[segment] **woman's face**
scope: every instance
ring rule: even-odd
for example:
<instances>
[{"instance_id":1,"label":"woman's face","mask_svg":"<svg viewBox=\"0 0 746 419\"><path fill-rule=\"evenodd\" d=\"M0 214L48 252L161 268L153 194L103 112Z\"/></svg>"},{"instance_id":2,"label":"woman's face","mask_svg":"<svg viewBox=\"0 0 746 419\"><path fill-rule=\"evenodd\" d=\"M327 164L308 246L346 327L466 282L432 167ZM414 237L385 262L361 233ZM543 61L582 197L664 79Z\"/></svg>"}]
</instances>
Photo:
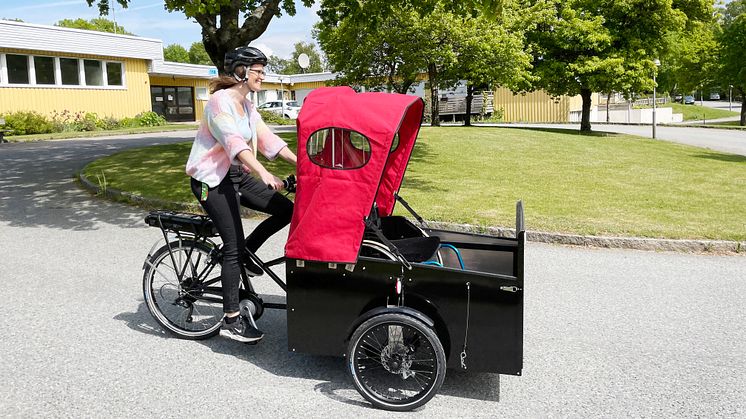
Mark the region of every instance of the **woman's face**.
<instances>
[{"instance_id":1,"label":"woman's face","mask_svg":"<svg viewBox=\"0 0 746 419\"><path fill-rule=\"evenodd\" d=\"M261 84L265 77L264 66L260 64L254 64L249 68L247 70L247 84L249 88L252 92L259 92L261 89Z\"/></svg>"}]
</instances>

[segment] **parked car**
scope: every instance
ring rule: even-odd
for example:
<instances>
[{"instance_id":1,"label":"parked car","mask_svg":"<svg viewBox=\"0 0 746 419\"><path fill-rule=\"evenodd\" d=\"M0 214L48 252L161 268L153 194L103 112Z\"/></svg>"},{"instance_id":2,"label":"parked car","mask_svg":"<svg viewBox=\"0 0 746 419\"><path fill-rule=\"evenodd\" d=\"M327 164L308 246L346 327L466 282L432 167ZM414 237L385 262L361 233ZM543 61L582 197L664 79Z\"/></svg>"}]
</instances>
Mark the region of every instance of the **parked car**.
<instances>
[{"instance_id":1,"label":"parked car","mask_svg":"<svg viewBox=\"0 0 746 419\"><path fill-rule=\"evenodd\" d=\"M720 96L719 93L715 92L711 92L709 98L711 100L720 100Z\"/></svg>"},{"instance_id":2,"label":"parked car","mask_svg":"<svg viewBox=\"0 0 746 419\"><path fill-rule=\"evenodd\" d=\"M690 95L686 95L688 96L685 96L683 100L684 100L684 104L695 104L695 100L694 96Z\"/></svg>"},{"instance_id":3,"label":"parked car","mask_svg":"<svg viewBox=\"0 0 746 419\"><path fill-rule=\"evenodd\" d=\"M296 119L301 108L296 101L284 101L285 107L282 106L282 101L276 100L278 101L268 101L257 107L259 108L257 109L273 112L291 119Z\"/></svg>"},{"instance_id":4,"label":"parked car","mask_svg":"<svg viewBox=\"0 0 746 419\"><path fill-rule=\"evenodd\" d=\"M683 100L683 95L681 94L676 94L674 97L674 101L677 102L682 102Z\"/></svg>"}]
</instances>

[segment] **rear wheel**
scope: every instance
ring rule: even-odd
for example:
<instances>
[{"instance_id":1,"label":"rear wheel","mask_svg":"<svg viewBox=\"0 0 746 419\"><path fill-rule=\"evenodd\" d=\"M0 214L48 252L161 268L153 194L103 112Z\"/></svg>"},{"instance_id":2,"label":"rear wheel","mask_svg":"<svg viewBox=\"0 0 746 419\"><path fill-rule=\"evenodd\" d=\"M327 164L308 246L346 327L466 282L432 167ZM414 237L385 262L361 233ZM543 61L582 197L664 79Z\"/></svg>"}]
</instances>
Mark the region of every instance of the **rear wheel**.
<instances>
[{"instance_id":1,"label":"rear wheel","mask_svg":"<svg viewBox=\"0 0 746 419\"><path fill-rule=\"evenodd\" d=\"M204 339L217 335L223 317L222 288L220 280L221 266L213 248L204 243L187 240L173 242L158 249L146 263L143 279L143 287L144 299L151 314L162 327L179 337L189 339Z\"/></svg>"},{"instance_id":2,"label":"rear wheel","mask_svg":"<svg viewBox=\"0 0 746 419\"><path fill-rule=\"evenodd\" d=\"M437 393L443 382L445 375L446 362L444 350L440 341L434 331L424 323L412 317L397 313L385 313L374 317L366 321L355 330L350 341L347 353L349 370L355 386L362 396L377 407L388 410L403 411L414 409L425 404Z\"/></svg>"}]
</instances>

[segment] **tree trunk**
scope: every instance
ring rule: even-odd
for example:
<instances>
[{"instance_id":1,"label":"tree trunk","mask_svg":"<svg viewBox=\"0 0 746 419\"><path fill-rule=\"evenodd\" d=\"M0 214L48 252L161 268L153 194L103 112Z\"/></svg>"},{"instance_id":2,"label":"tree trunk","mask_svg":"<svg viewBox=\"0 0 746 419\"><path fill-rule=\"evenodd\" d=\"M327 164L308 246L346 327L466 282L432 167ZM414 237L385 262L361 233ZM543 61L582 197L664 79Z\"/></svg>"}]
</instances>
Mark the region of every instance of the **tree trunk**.
<instances>
[{"instance_id":1,"label":"tree trunk","mask_svg":"<svg viewBox=\"0 0 746 419\"><path fill-rule=\"evenodd\" d=\"M248 15L241 26L238 25L240 11L239 3L235 1L220 7L218 15L212 15L208 13L196 15L194 18L202 28L202 38L205 49L211 60L218 69L220 73L224 73L223 66L224 56L226 52L230 51L239 46L245 46L263 34L272 19L279 11L280 0L263 0L260 4L256 5L252 12ZM217 16L220 16L220 27L217 26Z\"/></svg>"},{"instance_id":2,"label":"tree trunk","mask_svg":"<svg viewBox=\"0 0 746 419\"><path fill-rule=\"evenodd\" d=\"M437 70L435 64L428 64L428 76L430 84L431 106L431 126L440 126L439 111L439 98L438 93Z\"/></svg>"},{"instance_id":3,"label":"tree trunk","mask_svg":"<svg viewBox=\"0 0 746 419\"><path fill-rule=\"evenodd\" d=\"M606 109L606 120L607 124L610 123L610 100L612 93L613 92L609 92L607 96Z\"/></svg>"},{"instance_id":4,"label":"tree trunk","mask_svg":"<svg viewBox=\"0 0 746 419\"><path fill-rule=\"evenodd\" d=\"M473 95L475 88L472 84L467 83L466 92L467 90L466 103L466 113L464 122L464 126L471 126L471 115Z\"/></svg>"},{"instance_id":5,"label":"tree trunk","mask_svg":"<svg viewBox=\"0 0 746 419\"><path fill-rule=\"evenodd\" d=\"M582 112L580 132L591 132L590 114L591 104L592 103L591 98L592 93L590 89L586 88L581 88L580 92L582 99Z\"/></svg>"},{"instance_id":6,"label":"tree trunk","mask_svg":"<svg viewBox=\"0 0 746 419\"><path fill-rule=\"evenodd\" d=\"M741 126L746 126L746 92L742 89L738 89L739 93L740 93L741 103L740 125Z\"/></svg>"}]
</instances>

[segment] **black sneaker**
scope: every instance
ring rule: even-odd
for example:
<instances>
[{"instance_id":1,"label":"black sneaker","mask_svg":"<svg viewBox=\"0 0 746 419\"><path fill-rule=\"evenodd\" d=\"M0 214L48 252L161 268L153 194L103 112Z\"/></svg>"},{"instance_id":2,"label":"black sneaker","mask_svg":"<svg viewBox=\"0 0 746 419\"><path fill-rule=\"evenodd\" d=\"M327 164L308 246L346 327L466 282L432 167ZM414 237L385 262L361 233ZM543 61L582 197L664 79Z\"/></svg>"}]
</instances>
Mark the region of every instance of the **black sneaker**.
<instances>
[{"instance_id":1,"label":"black sneaker","mask_svg":"<svg viewBox=\"0 0 746 419\"><path fill-rule=\"evenodd\" d=\"M244 255L243 264L247 274L250 276L259 276L263 275L263 271L248 255Z\"/></svg>"},{"instance_id":2,"label":"black sneaker","mask_svg":"<svg viewBox=\"0 0 746 419\"><path fill-rule=\"evenodd\" d=\"M251 325L250 321L240 314L239 317L234 323L227 323L224 317L219 334L230 339L246 343L257 342L263 338L263 333L255 327Z\"/></svg>"}]
</instances>

